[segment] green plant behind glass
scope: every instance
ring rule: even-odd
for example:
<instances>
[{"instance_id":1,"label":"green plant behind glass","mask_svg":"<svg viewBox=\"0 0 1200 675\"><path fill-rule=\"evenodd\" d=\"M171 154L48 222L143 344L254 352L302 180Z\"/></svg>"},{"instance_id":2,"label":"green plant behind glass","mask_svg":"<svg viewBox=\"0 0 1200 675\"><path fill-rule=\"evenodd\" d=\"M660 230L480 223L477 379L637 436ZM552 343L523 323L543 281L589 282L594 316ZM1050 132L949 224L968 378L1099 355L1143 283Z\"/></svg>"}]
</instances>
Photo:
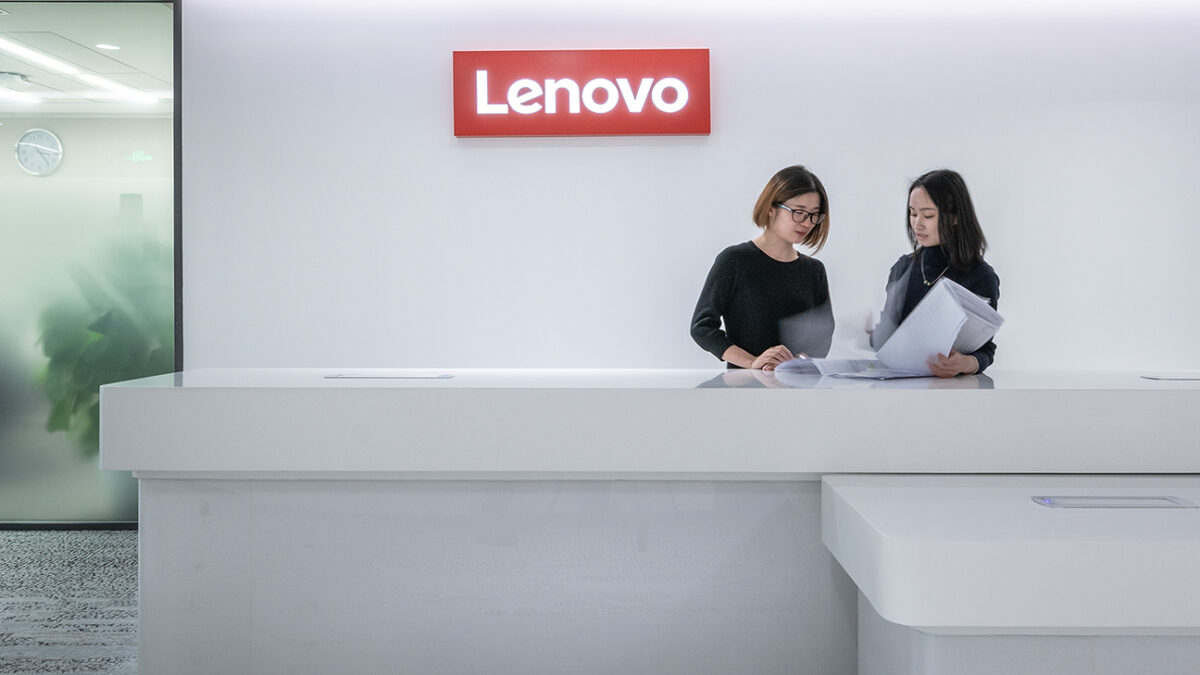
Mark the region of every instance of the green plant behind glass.
<instances>
[{"instance_id":1,"label":"green plant behind glass","mask_svg":"<svg viewBox=\"0 0 1200 675\"><path fill-rule=\"evenodd\" d=\"M40 312L39 321L41 350L49 360L38 379L52 405L46 427L49 432L66 431L86 455L95 456L99 449L99 386L104 384L174 371L173 288L172 257L170 247L130 239L106 247L93 266L78 266L70 269L76 292L57 300Z\"/></svg>"}]
</instances>

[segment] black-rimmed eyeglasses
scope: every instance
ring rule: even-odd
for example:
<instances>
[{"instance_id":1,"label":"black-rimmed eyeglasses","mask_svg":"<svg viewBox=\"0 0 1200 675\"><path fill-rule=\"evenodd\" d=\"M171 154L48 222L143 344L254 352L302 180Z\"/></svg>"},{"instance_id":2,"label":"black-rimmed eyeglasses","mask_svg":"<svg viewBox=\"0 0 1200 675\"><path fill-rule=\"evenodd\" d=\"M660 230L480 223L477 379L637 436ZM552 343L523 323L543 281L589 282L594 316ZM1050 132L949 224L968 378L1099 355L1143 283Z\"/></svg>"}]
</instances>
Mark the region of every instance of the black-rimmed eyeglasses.
<instances>
[{"instance_id":1,"label":"black-rimmed eyeglasses","mask_svg":"<svg viewBox=\"0 0 1200 675\"><path fill-rule=\"evenodd\" d=\"M815 226L822 223L826 214L820 211L814 212L809 212L789 207L776 201L775 206L790 212L794 223L801 224L807 219Z\"/></svg>"}]
</instances>

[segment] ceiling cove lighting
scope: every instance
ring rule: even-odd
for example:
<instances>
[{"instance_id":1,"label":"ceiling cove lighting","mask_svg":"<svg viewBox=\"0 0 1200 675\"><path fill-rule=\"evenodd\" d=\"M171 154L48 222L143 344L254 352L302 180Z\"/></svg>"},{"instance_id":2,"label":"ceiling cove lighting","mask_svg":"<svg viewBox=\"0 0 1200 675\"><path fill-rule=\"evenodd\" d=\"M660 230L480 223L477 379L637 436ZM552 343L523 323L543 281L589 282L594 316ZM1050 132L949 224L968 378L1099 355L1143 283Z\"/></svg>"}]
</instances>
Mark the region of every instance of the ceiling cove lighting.
<instances>
[{"instance_id":1,"label":"ceiling cove lighting","mask_svg":"<svg viewBox=\"0 0 1200 675\"><path fill-rule=\"evenodd\" d=\"M118 46L104 43L94 45L97 49L108 50L113 51L122 49Z\"/></svg>"},{"instance_id":2,"label":"ceiling cove lighting","mask_svg":"<svg viewBox=\"0 0 1200 675\"><path fill-rule=\"evenodd\" d=\"M72 75L85 82L105 90L109 94L98 97L85 96L89 98L116 98L143 103L157 103L158 97L137 90L97 75L82 72L79 68L4 38L0 36L0 50L32 63L37 64L65 75ZM40 102L39 97L5 89L8 93L0 94L0 100L18 100L24 102ZM101 48L120 49L112 45L96 45Z\"/></svg>"},{"instance_id":3,"label":"ceiling cove lighting","mask_svg":"<svg viewBox=\"0 0 1200 675\"><path fill-rule=\"evenodd\" d=\"M37 64L66 75L77 75L81 72L78 68L3 38L0 38L0 49L23 59Z\"/></svg>"}]
</instances>

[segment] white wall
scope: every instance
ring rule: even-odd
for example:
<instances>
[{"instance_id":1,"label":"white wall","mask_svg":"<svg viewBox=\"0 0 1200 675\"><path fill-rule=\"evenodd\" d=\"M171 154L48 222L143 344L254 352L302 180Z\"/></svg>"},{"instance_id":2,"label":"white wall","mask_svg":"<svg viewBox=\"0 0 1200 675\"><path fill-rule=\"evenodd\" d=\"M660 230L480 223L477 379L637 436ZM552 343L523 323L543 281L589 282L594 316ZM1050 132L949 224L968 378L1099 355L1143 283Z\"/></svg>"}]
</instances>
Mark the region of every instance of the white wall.
<instances>
[{"instance_id":1,"label":"white wall","mask_svg":"<svg viewBox=\"0 0 1200 675\"><path fill-rule=\"evenodd\" d=\"M1200 236L1193 214L1200 163L1200 11L1160 2L1098 12L1073 1L1011 17L1011 2L897 10L867 2L794 4L765 2L673 4L649 13L632 2L555 5L450 2L437 8L363 0L330 4L196 0L183 4L184 287L186 366L494 366L665 367L720 366L687 335L690 316L707 268L720 248L756 235L748 211L767 177L786 164L804 163L819 174L831 193L832 238L819 256L829 269L835 310L846 328L880 298L887 269L906 248L902 222L908 180L931 168L954 167L966 177L991 246L988 257L1001 276L1000 309L1009 321L998 337L997 368L1198 368L1200 355L1190 338L1200 329L1191 264ZM507 139L455 139L451 127L450 70L453 49L705 47L712 51L713 132L709 137Z\"/></svg>"}]
</instances>

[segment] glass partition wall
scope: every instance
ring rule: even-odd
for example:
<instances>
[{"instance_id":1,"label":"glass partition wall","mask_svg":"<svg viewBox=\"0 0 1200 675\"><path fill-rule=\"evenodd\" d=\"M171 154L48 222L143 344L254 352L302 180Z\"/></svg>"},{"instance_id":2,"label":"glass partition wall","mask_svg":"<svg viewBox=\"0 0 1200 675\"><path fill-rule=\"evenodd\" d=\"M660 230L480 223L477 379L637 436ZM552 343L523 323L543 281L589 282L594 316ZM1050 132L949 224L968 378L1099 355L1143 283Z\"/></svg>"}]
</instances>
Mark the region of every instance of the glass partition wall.
<instances>
[{"instance_id":1,"label":"glass partition wall","mask_svg":"<svg viewBox=\"0 0 1200 675\"><path fill-rule=\"evenodd\" d=\"M173 98L174 62L174 7L168 2L0 2L0 271L0 523L116 521L137 520L136 483L129 474L98 470L98 385L171 371L175 368L174 271L175 196Z\"/></svg>"}]
</instances>

